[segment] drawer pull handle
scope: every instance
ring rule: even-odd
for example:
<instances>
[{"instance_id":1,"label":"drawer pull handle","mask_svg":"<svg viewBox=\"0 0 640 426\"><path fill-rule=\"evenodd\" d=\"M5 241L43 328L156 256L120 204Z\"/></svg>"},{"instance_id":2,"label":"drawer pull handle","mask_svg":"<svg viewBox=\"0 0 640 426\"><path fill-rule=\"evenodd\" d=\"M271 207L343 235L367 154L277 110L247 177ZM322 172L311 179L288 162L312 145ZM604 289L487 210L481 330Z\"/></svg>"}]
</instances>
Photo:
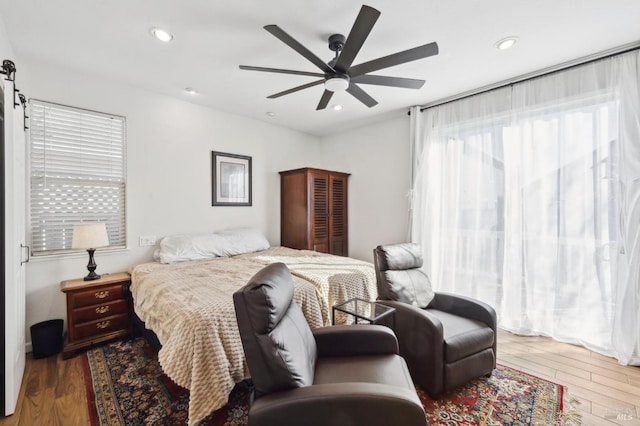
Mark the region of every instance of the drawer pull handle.
<instances>
[{"instance_id":1,"label":"drawer pull handle","mask_svg":"<svg viewBox=\"0 0 640 426\"><path fill-rule=\"evenodd\" d=\"M104 314L108 312L109 312L110 308L109 306L103 306L95 308L95 312L98 314Z\"/></svg>"},{"instance_id":2,"label":"drawer pull handle","mask_svg":"<svg viewBox=\"0 0 640 426\"><path fill-rule=\"evenodd\" d=\"M95 298L98 299L103 299L109 296L109 291L101 291L96 293L95 294Z\"/></svg>"},{"instance_id":3,"label":"drawer pull handle","mask_svg":"<svg viewBox=\"0 0 640 426\"><path fill-rule=\"evenodd\" d=\"M110 321L108 320L106 321L100 322L96 324L97 328L99 329L103 329L107 328L110 324Z\"/></svg>"}]
</instances>

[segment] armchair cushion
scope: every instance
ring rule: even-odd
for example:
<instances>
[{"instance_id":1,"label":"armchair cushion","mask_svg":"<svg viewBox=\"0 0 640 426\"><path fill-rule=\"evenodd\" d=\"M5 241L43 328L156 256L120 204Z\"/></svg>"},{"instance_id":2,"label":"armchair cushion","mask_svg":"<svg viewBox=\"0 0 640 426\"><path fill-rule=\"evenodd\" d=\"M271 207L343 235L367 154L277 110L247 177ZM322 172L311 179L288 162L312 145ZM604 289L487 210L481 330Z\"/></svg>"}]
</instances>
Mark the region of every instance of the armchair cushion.
<instances>
[{"instance_id":1,"label":"armchair cushion","mask_svg":"<svg viewBox=\"0 0 640 426\"><path fill-rule=\"evenodd\" d=\"M440 310L430 309L429 313L438 318L443 325L444 343L444 355L446 363L452 363L466 357L492 347L495 337L493 330L486 324L479 321L451 314Z\"/></svg>"},{"instance_id":2,"label":"armchair cushion","mask_svg":"<svg viewBox=\"0 0 640 426\"><path fill-rule=\"evenodd\" d=\"M404 244L386 245L378 246L374 252L377 269L379 274L383 274L385 283L383 286L378 285L379 298L398 301L422 308L427 307L434 296L429 277L421 268L423 264L422 252L419 245L412 243L402 243Z\"/></svg>"},{"instance_id":3,"label":"armchair cushion","mask_svg":"<svg viewBox=\"0 0 640 426\"><path fill-rule=\"evenodd\" d=\"M430 303L434 296L430 281L427 275L420 269L411 269L406 271L398 270L389 270L384 272L389 288L389 293L393 300L413 305L424 309Z\"/></svg>"},{"instance_id":4,"label":"armchair cushion","mask_svg":"<svg viewBox=\"0 0 640 426\"><path fill-rule=\"evenodd\" d=\"M233 295L238 324L246 356L252 360L248 365L257 393L262 394L309 385L313 383L315 365L317 354L315 340L300 308L292 302L293 284L291 276L285 265L281 263L275 263L266 267L252 277L248 284Z\"/></svg>"},{"instance_id":5,"label":"armchair cushion","mask_svg":"<svg viewBox=\"0 0 640 426\"><path fill-rule=\"evenodd\" d=\"M250 416L251 426L298 426L302 423L306 426L382 425L426 425L425 414L420 401L411 383L411 387L400 387L374 383L341 382L317 385L275 393L256 399L251 407Z\"/></svg>"},{"instance_id":6,"label":"armchair cushion","mask_svg":"<svg viewBox=\"0 0 640 426\"><path fill-rule=\"evenodd\" d=\"M279 267L275 267L267 270L262 270L255 275L248 283L252 285L242 293L246 302L246 312L256 333L261 334L265 334L271 332L287 312L291 303L293 292L293 287L292 280L288 271ZM286 282L291 285L274 285L274 283L281 281Z\"/></svg>"},{"instance_id":7,"label":"armchair cushion","mask_svg":"<svg viewBox=\"0 0 640 426\"><path fill-rule=\"evenodd\" d=\"M420 268L423 266L423 258L420 246L414 243L404 243L400 244L380 246L384 253L383 270L402 270Z\"/></svg>"},{"instance_id":8,"label":"armchair cushion","mask_svg":"<svg viewBox=\"0 0 640 426\"><path fill-rule=\"evenodd\" d=\"M365 383L389 385L401 388L410 389L414 389L413 382L402 358L396 355L384 355L370 356L337 357L319 358L316 368L314 384L349 383Z\"/></svg>"}]
</instances>

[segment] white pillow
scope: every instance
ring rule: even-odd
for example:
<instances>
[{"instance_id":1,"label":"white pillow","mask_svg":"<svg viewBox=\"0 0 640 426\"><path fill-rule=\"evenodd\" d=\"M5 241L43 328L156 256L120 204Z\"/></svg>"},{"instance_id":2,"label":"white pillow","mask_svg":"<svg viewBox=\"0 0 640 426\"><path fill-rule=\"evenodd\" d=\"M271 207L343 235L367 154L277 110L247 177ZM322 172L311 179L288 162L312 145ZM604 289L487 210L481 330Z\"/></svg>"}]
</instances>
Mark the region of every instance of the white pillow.
<instances>
[{"instance_id":1,"label":"white pillow","mask_svg":"<svg viewBox=\"0 0 640 426\"><path fill-rule=\"evenodd\" d=\"M269 249L269 243L259 230L246 228L206 234L187 234L168 236L160 240L159 262L164 264L192 260L206 259L216 257L230 256Z\"/></svg>"},{"instance_id":2,"label":"white pillow","mask_svg":"<svg viewBox=\"0 0 640 426\"><path fill-rule=\"evenodd\" d=\"M240 228L231 230L219 231L213 235L217 235L225 241L223 248L223 254L220 256L231 256L254 252L268 249L270 247L269 243L260 230L253 228Z\"/></svg>"}]
</instances>

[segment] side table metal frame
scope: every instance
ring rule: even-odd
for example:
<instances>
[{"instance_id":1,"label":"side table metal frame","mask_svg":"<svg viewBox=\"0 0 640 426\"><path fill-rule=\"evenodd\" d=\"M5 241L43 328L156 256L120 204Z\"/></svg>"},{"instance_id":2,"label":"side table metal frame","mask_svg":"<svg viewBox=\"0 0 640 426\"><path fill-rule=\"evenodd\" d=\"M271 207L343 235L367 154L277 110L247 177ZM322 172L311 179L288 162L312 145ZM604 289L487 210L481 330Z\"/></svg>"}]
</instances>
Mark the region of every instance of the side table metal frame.
<instances>
[{"instance_id":1,"label":"side table metal frame","mask_svg":"<svg viewBox=\"0 0 640 426\"><path fill-rule=\"evenodd\" d=\"M355 324L358 324L358 319L364 320L371 324L375 324L382 319L390 315L392 316L392 330L395 331L396 323L396 309L376 302L369 301L356 297L335 305L332 308L332 325L335 325L335 315L336 311L353 316L355 320ZM361 315L356 312L350 311L342 307L352 302L370 304L375 310L375 306L383 306L386 310L385 312L373 317L368 317Z\"/></svg>"}]
</instances>

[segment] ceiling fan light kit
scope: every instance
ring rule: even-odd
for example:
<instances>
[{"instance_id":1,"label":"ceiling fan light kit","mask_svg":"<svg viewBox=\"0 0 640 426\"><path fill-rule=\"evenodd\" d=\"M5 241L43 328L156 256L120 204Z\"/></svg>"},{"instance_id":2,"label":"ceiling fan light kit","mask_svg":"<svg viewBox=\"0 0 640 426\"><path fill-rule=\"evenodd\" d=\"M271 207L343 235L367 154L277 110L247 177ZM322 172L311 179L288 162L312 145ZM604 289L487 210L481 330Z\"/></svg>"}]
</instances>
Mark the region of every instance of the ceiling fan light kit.
<instances>
[{"instance_id":1,"label":"ceiling fan light kit","mask_svg":"<svg viewBox=\"0 0 640 426\"><path fill-rule=\"evenodd\" d=\"M434 42L362 63L352 66L357 55L380 15L379 11L369 6L363 5L347 38L341 34L334 34L329 37L328 44L330 50L335 52L335 57L327 63L321 59L276 25L268 25L263 28L286 44L320 69L323 73L240 65L240 69L247 70L308 76L315 77L320 79L268 96L272 99L322 84L325 90L315 110L321 110L326 108L335 92L346 91L369 108L375 106L378 102L365 92L359 85L364 84L414 89L420 89L424 84L424 80L374 75L369 73L394 66L421 59L438 54L438 45Z\"/></svg>"},{"instance_id":2,"label":"ceiling fan light kit","mask_svg":"<svg viewBox=\"0 0 640 426\"><path fill-rule=\"evenodd\" d=\"M325 89L331 92L339 92L347 90L349 86L349 77L346 75L342 75L336 74L326 79L325 84L324 82Z\"/></svg>"}]
</instances>

